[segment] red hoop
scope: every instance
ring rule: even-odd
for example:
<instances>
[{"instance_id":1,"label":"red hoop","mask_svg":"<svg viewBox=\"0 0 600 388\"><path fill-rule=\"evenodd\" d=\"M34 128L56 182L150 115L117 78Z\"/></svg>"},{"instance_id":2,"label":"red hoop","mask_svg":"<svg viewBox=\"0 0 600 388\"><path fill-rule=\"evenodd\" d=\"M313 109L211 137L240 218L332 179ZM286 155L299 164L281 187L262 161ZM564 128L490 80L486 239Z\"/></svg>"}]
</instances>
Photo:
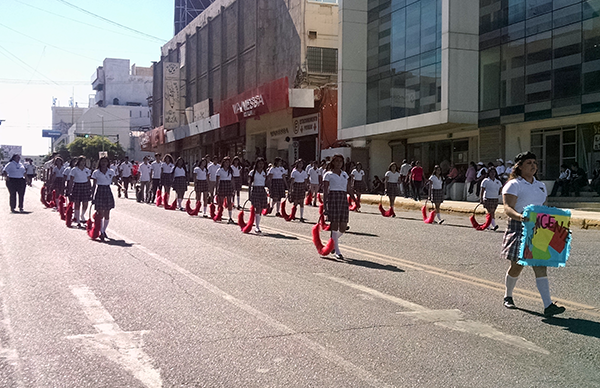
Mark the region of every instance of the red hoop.
<instances>
[{"instance_id":1,"label":"red hoop","mask_svg":"<svg viewBox=\"0 0 600 388\"><path fill-rule=\"evenodd\" d=\"M425 203L422 208L423 221L428 224L432 224L434 222L435 216L436 215L435 210L432 210L429 214L428 216L427 211L427 202L429 202L429 200L426 200Z\"/></svg>"}]
</instances>

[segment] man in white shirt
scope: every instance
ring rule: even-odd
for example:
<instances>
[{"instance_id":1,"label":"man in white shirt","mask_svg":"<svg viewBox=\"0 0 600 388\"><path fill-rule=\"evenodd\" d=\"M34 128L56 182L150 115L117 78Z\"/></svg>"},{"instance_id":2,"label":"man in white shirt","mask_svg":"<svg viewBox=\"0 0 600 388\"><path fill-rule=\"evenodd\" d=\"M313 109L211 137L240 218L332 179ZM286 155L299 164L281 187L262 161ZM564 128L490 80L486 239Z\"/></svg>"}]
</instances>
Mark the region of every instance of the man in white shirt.
<instances>
[{"instance_id":1,"label":"man in white shirt","mask_svg":"<svg viewBox=\"0 0 600 388\"><path fill-rule=\"evenodd\" d=\"M404 196L405 198L409 198L409 181L408 176L412 167L410 163L408 163L406 159L404 159L400 168L400 178Z\"/></svg>"},{"instance_id":2,"label":"man in white shirt","mask_svg":"<svg viewBox=\"0 0 600 388\"><path fill-rule=\"evenodd\" d=\"M207 159L210 161L207 167L208 172L209 176L208 183L208 190L211 203L214 197L215 193L217 176L217 172L221 166L216 162L218 158L216 155L211 159L207 154Z\"/></svg>"},{"instance_id":3,"label":"man in white shirt","mask_svg":"<svg viewBox=\"0 0 600 388\"><path fill-rule=\"evenodd\" d=\"M148 161L148 156L143 157L143 163L139 165L140 183L140 189L141 193L138 199L138 202L147 202L150 197L150 188L151 172L152 168Z\"/></svg>"},{"instance_id":4,"label":"man in white shirt","mask_svg":"<svg viewBox=\"0 0 600 388\"><path fill-rule=\"evenodd\" d=\"M155 160L151 164L151 178L152 182L150 195L147 202L149 203L155 201L157 190L162 189L161 184L162 165L161 158L161 154L155 154Z\"/></svg>"},{"instance_id":5,"label":"man in white shirt","mask_svg":"<svg viewBox=\"0 0 600 388\"><path fill-rule=\"evenodd\" d=\"M133 165L129 161L128 156L125 156L124 160L119 166L119 174L121 178L123 185L124 197L128 199L128 189L131 182Z\"/></svg>"},{"instance_id":6,"label":"man in white shirt","mask_svg":"<svg viewBox=\"0 0 600 388\"><path fill-rule=\"evenodd\" d=\"M26 181L27 185L31 187L32 185L32 181L36 174L36 167L33 163L32 159L28 158L27 157L25 166L26 172Z\"/></svg>"}]
</instances>

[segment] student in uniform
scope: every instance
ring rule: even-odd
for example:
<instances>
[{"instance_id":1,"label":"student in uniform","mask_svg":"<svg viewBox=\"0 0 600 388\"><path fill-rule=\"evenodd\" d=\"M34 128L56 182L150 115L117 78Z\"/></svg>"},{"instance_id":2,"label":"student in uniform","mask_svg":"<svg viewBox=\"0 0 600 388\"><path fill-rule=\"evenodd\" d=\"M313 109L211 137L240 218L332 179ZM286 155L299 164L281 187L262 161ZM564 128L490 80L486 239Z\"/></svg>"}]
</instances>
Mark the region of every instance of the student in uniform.
<instances>
[{"instance_id":1,"label":"student in uniform","mask_svg":"<svg viewBox=\"0 0 600 388\"><path fill-rule=\"evenodd\" d=\"M336 259L344 259L339 248L339 239L346 230L349 219L349 212L347 196L349 194L352 200L355 200L354 193L351 187L349 176L343 169L344 161L344 157L339 154L335 154L330 163L330 170L325 173L323 177L323 198L326 214L330 223L331 236L334 242L334 251Z\"/></svg>"},{"instance_id":2,"label":"student in uniform","mask_svg":"<svg viewBox=\"0 0 600 388\"><path fill-rule=\"evenodd\" d=\"M237 210L241 210L240 200L240 196L242 187L242 179L241 175L243 167L242 168L241 162L238 156L235 156L232 161L231 170L232 168L234 190L236 198Z\"/></svg>"},{"instance_id":3,"label":"student in uniform","mask_svg":"<svg viewBox=\"0 0 600 388\"><path fill-rule=\"evenodd\" d=\"M221 166L217 162L217 156L215 156L211 159L207 154L206 160L209 162L207 166L209 178L208 179L208 189L210 197L210 202L213 202L215 196L217 176L217 172Z\"/></svg>"},{"instance_id":4,"label":"student in uniform","mask_svg":"<svg viewBox=\"0 0 600 388\"><path fill-rule=\"evenodd\" d=\"M498 206L498 201L500 193L502 189L502 183L497 177L497 172L495 168L491 168L488 173L489 176L482 181L481 188L481 202L492 218L491 225L491 229L495 231L499 228L495 221L495 212Z\"/></svg>"},{"instance_id":5,"label":"student in uniform","mask_svg":"<svg viewBox=\"0 0 600 388\"><path fill-rule=\"evenodd\" d=\"M128 199L128 189L130 184L132 180L132 172L133 166L130 162L128 156L125 156L123 162L119 166L119 173L123 186L124 197Z\"/></svg>"},{"instance_id":6,"label":"student in uniform","mask_svg":"<svg viewBox=\"0 0 600 388\"><path fill-rule=\"evenodd\" d=\"M161 181L162 168L161 157L160 153L155 154L155 160L151 164L151 191L150 196L147 202L149 203L154 202L156 198L156 193L158 189L162 190Z\"/></svg>"},{"instance_id":7,"label":"student in uniform","mask_svg":"<svg viewBox=\"0 0 600 388\"><path fill-rule=\"evenodd\" d=\"M282 168L282 160L280 157L276 157L273 166L269 169L267 173L268 177L268 185L270 193L271 201L271 205L275 208L276 212L276 216L281 216L280 209L281 199L285 197L285 192L288 188L287 183L287 172L283 166Z\"/></svg>"},{"instance_id":8,"label":"student in uniform","mask_svg":"<svg viewBox=\"0 0 600 388\"><path fill-rule=\"evenodd\" d=\"M26 170L26 181L27 185L31 187L32 186L32 182L36 175L36 167L33 163L32 159L27 158L25 166Z\"/></svg>"},{"instance_id":9,"label":"student in uniform","mask_svg":"<svg viewBox=\"0 0 600 388\"><path fill-rule=\"evenodd\" d=\"M165 193L169 194L173 183L173 172L175 168L171 154L166 154L163 159L161 177L161 184L163 187Z\"/></svg>"},{"instance_id":10,"label":"student in uniform","mask_svg":"<svg viewBox=\"0 0 600 388\"><path fill-rule=\"evenodd\" d=\"M362 168L362 164L357 161L355 169L351 170L352 185L354 192L358 202L360 203L361 194L367 192L367 186L364 178L365 174L364 170ZM360 209L356 210L360 212Z\"/></svg>"},{"instance_id":11,"label":"student in uniform","mask_svg":"<svg viewBox=\"0 0 600 388\"><path fill-rule=\"evenodd\" d=\"M71 186L70 193L72 200L74 203L74 221L81 227L85 228L85 212L87 211L91 195L91 182L90 184L91 171L86 166L86 160L85 156L80 156L77 160L76 166L72 169L70 174Z\"/></svg>"},{"instance_id":12,"label":"student in uniform","mask_svg":"<svg viewBox=\"0 0 600 388\"><path fill-rule=\"evenodd\" d=\"M173 189L177 195L177 206L180 211L185 211L182 205L183 199L187 190L188 183L187 172L184 161L180 156L176 161L173 176Z\"/></svg>"},{"instance_id":13,"label":"student in uniform","mask_svg":"<svg viewBox=\"0 0 600 388\"><path fill-rule=\"evenodd\" d=\"M255 231L257 234L261 234L260 226L262 211L268 207L267 195L266 193L265 186L267 175L265 169L265 161L262 157L258 157L255 162L254 169L249 173L248 180L248 185L250 189L250 194L249 198L255 210Z\"/></svg>"},{"instance_id":14,"label":"student in uniform","mask_svg":"<svg viewBox=\"0 0 600 388\"><path fill-rule=\"evenodd\" d=\"M147 202L151 195L150 190L151 173L152 167L148 162L149 160L148 156L143 157L143 163L139 165L138 172L139 170L139 178L141 194L141 202Z\"/></svg>"},{"instance_id":15,"label":"student in uniform","mask_svg":"<svg viewBox=\"0 0 600 388\"><path fill-rule=\"evenodd\" d=\"M10 194L9 202L12 214L16 212L17 200L17 195L18 197L19 212L23 212L23 206L26 187L26 178L25 180L26 169L24 165L20 162L21 158L19 154L14 154L9 161L3 168L3 175L6 176L6 186Z\"/></svg>"},{"instance_id":16,"label":"student in uniform","mask_svg":"<svg viewBox=\"0 0 600 388\"><path fill-rule=\"evenodd\" d=\"M63 159L61 157L57 157L54 161L54 166L50 178L50 182L52 182L52 189L56 191L57 197L64 194L65 184L65 178L64 174L65 170L65 167L63 163Z\"/></svg>"},{"instance_id":17,"label":"student in uniform","mask_svg":"<svg viewBox=\"0 0 600 388\"><path fill-rule=\"evenodd\" d=\"M399 185L400 173L397 164L393 161L389 166L384 178L385 192L389 199L391 209L394 209L395 199L400 193L399 189Z\"/></svg>"},{"instance_id":18,"label":"student in uniform","mask_svg":"<svg viewBox=\"0 0 600 388\"><path fill-rule=\"evenodd\" d=\"M70 202L71 200L72 202L72 198L69 193L70 193L72 184L71 181L70 176L71 172L75 167L77 163L77 160L78 159L74 158L69 161L68 165L65 169L64 173L65 185L65 194L66 192Z\"/></svg>"},{"instance_id":19,"label":"student in uniform","mask_svg":"<svg viewBox=\"0 0 600 388\"><path fill-rule=\"evenodd\" d=\"M217 199L219 204L222 204L225 199L227 199L227 205L228 213L229 217L228 224L234 224L232 212L233 210L233 199L234 191L232 179L233 179L233 173L231 167L231 161L229 157L225 157L222 161L221 166L217 171L216 176L216 185Z\"/></svg>"},{"instance_id":20,"label":"student in uniform","mask_svg":"<svg viewBox=\"0 0 600 388\"><path fill-rule=\"evenodd\" d=\"M196 196L196 200L201 200L203 204L203 217L206 218L208 217L207 210L209 199L208 184L207 180L208 176L207 161L204 157L193 170L194 174L195 182L194 184Z\"/></svg>"},{"instance_id":21,"label":"student in uniform","mask_svg":"<svg viewBox=\"0 0 600 388\"><path fill-rule=\"evenodd\" d=\"M303 216L304 212L304 201L306 194L308 175L304 168L304 162L301 158L295 162L295 167L290 175L291 179L291 190L290 199L294 206L299 205L300 209L300 222L306 222Z\"/></svg>"},{"instance_id":22,"label":"student in uniform","mask_svg":"<svg viewBox=\"0 0 600 388\"><path fill-rule=\"evenodd\" d=\"M444 197L442 171L440 165L435 165L433 173L429 178L430 184L430 193L429 197L431 202L435 205L435 209L437 221L435 221L439 224L441 224L445 221L441 218L440 212L441 212L440 206L444 199Z\"/></svg>"},{"instance_id":23,"label":"student in uniform","mask_svg":"<svg viewBox=\"0 0 600 388\"><path fill-rule=\"evenodd\" d=\"M93 204L100 217L99 222L101 223L100 230L100 239L103 241L108 238L106 234L106 230L110 219L110 210L115 207L115 201L110 186L115 175L114 171L110 167L110 160L106 157L102 157L98 162L98 168L93 172L91 177L93 181L92 191L93 195Z\"/></svg>"},{"instance_id":24,"label":"student in uniform","mask_svg":"<svg viewBox=\"0 0 600 388\"><path fill-rule=\"evenodd\" d=\"M516 308L513 298L513 291L516 285L518 278L524 267L517 263L521 244L523 229L522 223L524 219L522 212L527 205L543 205L547 198L547 190L545 184L539 181L535 177L538 167L535 154L527 152L516 155L515 164L509 180L503 188L503 200L505 213L509 218L508 226L504 234L502 250L502 257L510 261L510 266L506 274L505 283L504 307L511 309ZM536 279L536 284L544 305L544 315L548 317L565 312L565 308L558 306L552 302L547 274L547 267L532 266Z\"/></svg>"},{"instance_id":25,"label":"student in uniform","mask_svg":"<svg viewBox=\"0 0 600 388\"><path fill-rule=\"evenodd\" d=\"M312 206L317 207L317 195L319 191L321 183L322 175L317 161L313 161L307 169L307 173L309 177L309 181L310 187L309 187L312 198Z\"/></svg>"}]
</instances>

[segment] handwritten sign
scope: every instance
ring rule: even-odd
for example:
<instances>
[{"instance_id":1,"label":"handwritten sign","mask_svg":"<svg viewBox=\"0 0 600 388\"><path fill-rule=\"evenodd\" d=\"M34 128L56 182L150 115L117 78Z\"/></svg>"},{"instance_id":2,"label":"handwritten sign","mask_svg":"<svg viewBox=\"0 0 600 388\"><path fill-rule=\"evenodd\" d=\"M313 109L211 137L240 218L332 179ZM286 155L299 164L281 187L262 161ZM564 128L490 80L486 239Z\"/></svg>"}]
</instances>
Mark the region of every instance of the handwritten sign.
<instances>
[{"instance_id":1,"label":"handwritten sign","mask_svg":"<svg viewBox=\"0 0 600 388\"><path fill-rule=\"evenodd\" d=\"M524 209L523 215L528 221L523 223L523 236L518 264L529 266L564 267L570 253L571 242L570 225L571 211L543 206L530 205Z\"/></svg>"}]
</instances>

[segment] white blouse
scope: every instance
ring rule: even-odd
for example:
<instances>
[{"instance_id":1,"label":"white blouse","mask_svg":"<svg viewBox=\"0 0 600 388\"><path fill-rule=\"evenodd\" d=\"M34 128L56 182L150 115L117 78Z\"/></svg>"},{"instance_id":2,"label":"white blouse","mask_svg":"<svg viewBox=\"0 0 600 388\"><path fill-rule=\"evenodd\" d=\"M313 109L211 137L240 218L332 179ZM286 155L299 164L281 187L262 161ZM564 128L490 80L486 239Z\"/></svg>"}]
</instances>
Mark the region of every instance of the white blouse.
<instances>
[{"instance_id":1,"label":"white blouse","mask_svg":"<svg viewBox=\"0 0 600 388\"><path fill-rule=\"evenodd\" d=\"M162 170L162 163L158 161L155 161L151 163L152 174L152 178L155 179L160 179L161 174Z\"/></svg>"},{"instance_id":2,"label":"white blouse","mask_svg":"<svg viewBox=\"0 0 600 388\"><path fill-rule=\"evenodd\" d=\"M388 179L388 183L398 183L400 175L400 172L393 172L388 170L385 175Z\"/></svg>"},{"instance_id":3,"label":"white blouse","mask_svg":"<svg viewBox=\"0 0 600 388\"><path fill-rule=\"evenodd\" d=\"M443 183L442 179L437 177L436 175L432 175L429 179L432 183L432 189L437 190L441 190L443 187Z\"/></svg>"},{"instance_id":4,"label":"white blouse","mask_svg":"<svg viewBox=\"0 0 600 388\"><path fill-rule=\"evenodd\" d=\"M529 205L542 205L545 203L547 196L547 192L545 184L534 178L533 183L530 183L521 177L510 180L505 184L502 193L517 196L517 201L515 205L515 210L520 213L522 213L524 208Z\"/></svg>"},{"instance_id":5,"label":"white blouse","mask_svg":"<svg viewBox=\"0 0 600 388\"><path fill-rule=\"evenodd\" d=\"M18 163L13 160L6 165L3 170L8 176L9 178L13 178L15 179L20 178L24 178L24 176L26 171L25 166L19 162L20 163Z\"/></svg>"},{"instance_id":6,"label":"white blouse","mask_svg":"<svg viewBox=\"0 0 600 388\"><path fill-rule=\"evenodd\" d=\"M321 169L316 169L311 166L307 169L308 176L309 175L311 185L312 184L319 184L319 178L322 174L320 170Z\"/></svg>"},{"instance_id":7,"label":"white blouse","mask_svg":"<svg viewBox=\"0 0 600 388\"><path fill-rule=\"evenodd\" d=\"M65 166L64 165L59 168L56 165L53 170L53 171L55 178L64 178L64 174L66 170Z\"/></svg>"},{"instance_id":8,"label":"white blouse","mask_svg":"<svg viewBox=\"0 0 600 388\"><path fill-rule=\"evenodd\" d=\"M492 180L489 178L485 178L482 182L481 187L485 189L483 195L483 199L498 199L500 194L499 193L502 186L502 182L497 179Z\"/></svg>"},{"instance_id":9,"label":"white blouse","mask_svg":"<svg viewBox=\"0 0 600 388\"><path fill-rule=\"evenodd\" d=\"M174 171L174 178L179 177L184 177L186 176L186 172L184 168L179 167L175 167Z\"/></svg>"},{"instance_id":10,"label":"white blouse","mask_svg":"<svg viewBox=\"0 0 600 388\"><path fill-rule=\"evenodd\" d=\"M340 175L336 174L331 171L327 171L323 176L323 180L329 182L329 191L341 191L346 192L349 178L348 174L343 170Z\"/></svg>"},{"instance_id":11,"label":"white blouse","mask_svg":"<svg viewBox=\"0 0 600 388\"><path fill-rule=\"evenodd\" d=\"M291 174L291 177L294 181L294 183L303 183L308 179L308 175L306 171L304 170L300 171L296 169L294 169Z\"/></svg>"},{"instance_id":12,"label":"white blouse","mask_svg":"<svg viewBox=\"0 0 600 388\"><path fill-rule=\"evenodd\" d=\"M267 177L266 173L264 171L259 173L260 172L254 173L254 170L252 170L249 175L250 178L254 178L253 183L252 181L252 186L263 187L265 186L266 177Z\"/></svg>"},{"instance_id":13,"label":"white blouse","mask_svg":"<svg viewBox=\"0 0 600 388\"><path fill-rule=\"evenodd\" d=\"M355 181L362 181L363 178L365 174L364 170L357 171L359 170L355 169L351 172L351 174Z\"/></svg>"},{"instance_id":14,"label":"white blouse","mask_svg":"<svg viewBox=\"0 0 600 388\"><path fill-rule=\"evenodd\" d=\"M102 173L100 169L96 169L93 173L91 177L95 180L97 185L100 186L109 186L112 182L113 178L115 177L115 173L112 169L108 168L106 174Z\"/></svg>"},{"instance_id":15,"label":"white blouse","mask_svg":"<svg viewBox=\"0 0 600 388\"><path fill-rule=\"evenodd\" d=\"M74 167L71 171L70 176L75 179L73 179L74 183L86 183L91 175L91 171L87 168L81 169L78 167Z\"/></svg>"},{"instance_id":16,"label":"white blouse","mask_svg":"<svg viewBox=\"0 0 600 388\"><path fill-rule=\"evenodd\" d=\"M199 168L201 167L195 167L194 170L195 176L196 174L196 179L200 181L205 180L207 180L207 176L208 172L206 168L204 169Z\"/></svg>"},{"instance_id":17,"label":"white blouse","mask_svg":"<svg viewBox=\"0 0 600 388\"><path fill-rule=\"evenodd\" d=\"M169 174L171 174L173 171L175 167L175 165L171 163L166 164L168 163L163 162L162 165L162 173Z\"/></svg>"},{"instance_id":18,"label":"white blouse","mask_svg":"<svg viewBox=\"0 0 600 388\"><path fill-rule=\"evenodd\" d=\"M287 175L285 168L281 167L271 167L268 172L268 175L272 175L272 179L282 179L284 175Z\"/></svg>"},{"instance_id":19,"label":"white blouse","mask_svg":"<svg viewBox=\"0 0 600 388\"><path fill-rule=\"evenodd\" d=\"M219 168L217 171L216 176L220 178L220 180L226 181L230 181L232 179L232 175L226 170L222 168Z\"/></svg>"},{"instance_id":20,"label":"white blouse","mask_svg":"<svg viewBox=\"0 0 600 388\"><path fill-rule=\"evenodd\" d=\"M237 167L233 165L231 167L233 174L234 177L240 177L240 174L242 167Z\"/></svg>"}]
</instances>

